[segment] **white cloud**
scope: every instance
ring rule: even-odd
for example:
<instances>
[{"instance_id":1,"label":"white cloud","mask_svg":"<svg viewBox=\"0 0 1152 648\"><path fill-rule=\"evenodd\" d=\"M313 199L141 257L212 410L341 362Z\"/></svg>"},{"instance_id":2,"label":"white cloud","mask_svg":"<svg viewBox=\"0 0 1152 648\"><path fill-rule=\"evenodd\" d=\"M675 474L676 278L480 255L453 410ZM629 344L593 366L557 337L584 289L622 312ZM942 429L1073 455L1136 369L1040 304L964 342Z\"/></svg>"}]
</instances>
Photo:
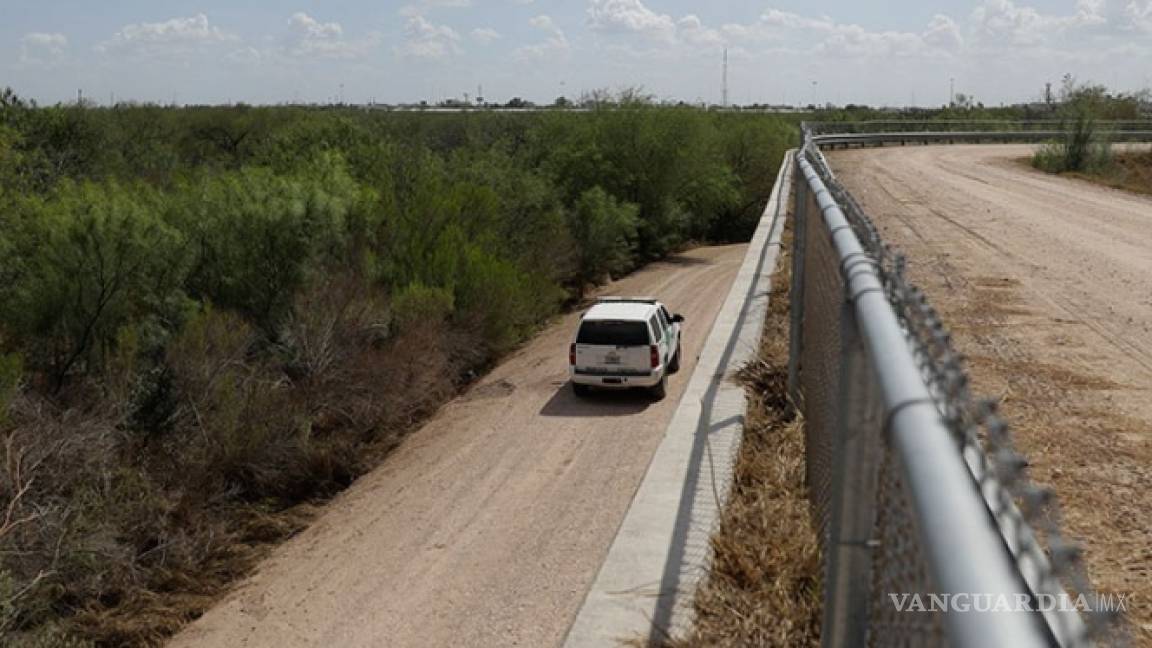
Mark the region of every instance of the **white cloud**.
<instances>
[{"instance_id":1,"label":"white cloud","mask_svg":"<svg viewBox=\"0 0 1152 648\"><path fill-rule=\"evenodd\" d=\"M177 18L155 23L135 23L123 26L111 39L96 46L97 51L103 53L126 52L141 55L156 55L168 52L184 52L217 44L237 41L238 37L210 24L205 13L189 17Z\"/></svg>"},{"instance_id":2,"label":"white cloud","mask_svg":"<svg viewBox=\"0 0 1152 648\"><path fill-rule=\"evenodd\" d=\"M972 18L974 33L984 42L998 42L1016 45L1026 45L1040 43L1056 25L1056 21L1042 16L1034 7L1018 6L1010 0L986 0L973 11Z\"/></svg>"},{"instance_id":3,"label":"white cloud","mask_svg":"<svg viewBox=\"0 0 1152 648\"><path fill-rule=\"evenodd\" d=\"M266 57L265 53L251 46L245 46L227 53L226 59L232 62L245 65L255 65L261 63Z\"/></svg>"},{"instance_id":4,"label":"white cloud","mask_svg":"<svg viewBox=\"0 0 1152 648\"><path fill-rule=\"evenodd\" d=\"M669 15L656 13L645 6L641 0L591 0L588 12L588 21L593 30L606 33L627 34L638 34L654 41L669 43L675 41L676 23Z\"/></svg>"},{"instance_id":5,"label":"white cloud","mask_svg":"<svg viewBox=\"0 0 1152 648\"><path fill-rule=\"evenodd\" d=\"M1147 32L1152 32L1152 0L1145 0L1141 2L1134 0L1126 5L1124 12L1133 27L1140 31Z\"/></svg>"},{"instance_id":6,"label":"white cloud","mask_svg":"<svg viewBox=\"0 0 1152 648\"><path fill-rule=\"evenodd\" d=\"M964 41L960 29L953 19L945 15L938 14L933 17L923 35L924 42L929 46L948 51L958 50L962 46Z\"/></svg>"},{"instance_id":7,"label":"white cloud","mask_svg":"<svg viewBox=\"0 0 1152 648\"><path fill-rule=\"evenodd\" d=\"M321 23L305 13L297 12L290 17L289 24L302 40L339 40L343 34L342 26L337 22Z\"/></svg>"},{"instance_id":8,"label":"white cloud","mask_svg":"<svg viewBox=\"0 0 1152 648\"><path fill-rule=\"evenodd\" d=\"M856 24L839 23L827 16L814 17L770 8L761 15L759 21L749 24L727 24L720 29L729 40L751 44L789 45L796 50L813 49L818 53L839 57L916 57L953 55L963 46L964 40L960 27L949 16L937 14L921 32L887 30L874 32Z\"/></svg>"},{"instance_id":9,"label":"white cloud","mask_svg":"<svg viewBox=\"0 0 1152 648\"><path fill-rule=\"evenodd\" d=\"M556 29L555 25L551 17L547 15L539 15L529 19L529 24L535 28L547 31L555 31Z\"/></svg>"},{"instance_id":10,"label":"white cloud","mask_svg":"<svg viewBox=\"0 0 1152 648\"><path fill-rule=\"evenodd\" d=\"M1017 4L1011 0L984 0L972 13L973 30L980 42L987 45L998 45L1031 46L1060 41L1071 31L1093 28L1105 27L1115 20L1108 3L1098 0L1079 0L1076 13L1067 15L1044 14L1031 6Z\"/></svg>"},{"instance_id":11,"label":"white cloud","mask_svg":"<svg viewBox=\"0 0 1152 648\"><path fill-rule=\"evenodd\" d=\"M890 31L884 32L871 32L857 25L837 25L824 41L817 45L817 50L841 57L910 57L926 54L926 43L920 34Z\"/></svg>"},{"instance_id":12,"label":"white cloud","mask_svg":"<svg viewBox=\"0 0 1152 648\"><path fill-rule=\"evenodd\" d=\"M21 41L19 61L23 64L44 65L51 65L59 62L66 56L68 47L68 39L61 33L52 33L32 32L22 37Z\"/></svg>"},{"instance_id":13,"label":"white cloud","mask_svg":"<svg viewBox=\"0 0 1152 648\"><path fill-rule=\"evenodd\" d=\"M834 30L835 24L829 17L813 18L790 12L786 12L774 9L770 9L761 16L761 22L768 26L796 29L822 31L828 32Z\"/></svg>"},{"instance_id":14,"label":"white cloud","mask_svg":"<svg viewBox=\"0 0 1152 648\"><path fill-rule=\"evenodd\" d=\"M858 25L841 23L825 16L811 16L769 8L756 20L746 23L728 23L717 28L706 26L698 16L690 13L674 21L670 16L651 11L638 0L590 0L588 14L592 29L605 33L640 35L652 47L667 50L661 55L688 55L695 49L704 48L749 46L764 51L809 51L835 57L894 57L945 56L957 52L964 44L961 29L949 16L936 15L922 32L890 31L871 31ZM639 53L635 48L625 47L625 51Z\"/></svg>"},{"instance_id":15,"label":"white cloud","mask_svg":"<svg viewBox=\"0 0 1152 648\"><path fill-rule=\"evenodd\" d=\"M608 35L627 36L632 35L637 36L650 47L667 47L681 45L712 47L725 44L727 40L722 30L706 26L696 14L689 14L677 19L669 15L655 12L643 4L642 0L591 0L588 12L588 23L594 31ZM626 45L623 50L634 52L640 51Z\"/></svg>"},{"instance_id":16,"label":"white cloud","mask_svg":"<svg viewBox=\"0 0 1152 648\"><path fill-rule=\"evenodd\" d=\"M1140 32L1152 32L1152 0L1079 0L1077 4L1078 14L1083 15L1095 20L1096 24L1105 24L1114 31L1123 32L1135 31Z\"/></svg>"},{"instance_id":17,"label":"white cloud","mask_svg":"<svg viewBox=\"0 0 1152 648\"><path fill-rule=\"evenodd\" d=\"M406 58L433 60L443 59L461 52L459 44L460 36L455 30L446 25L438 25L431 22L421 15L414 15L409 18L405 28L405 44L396 48L397 53Z\"/></svg>"},{"instance_id":18,"label":"white cloud","mask_svg":"<svg viewBox=\"0 0 1152 648\"><path fill-rule=\"evenodd\" d=\"M352 40L345 38L343 28L338 22L321 22L303 12L297 12L289 18L289 34L286 41L286 50L289 55L296 57L350 59L359 58L368 54L379 44L380 36L374 32L362 39Z\"/></svg>"},{"instance_id":19,"label":"white cloud","mask_svg":"<svg viewBox=\"0 0 1152 648\"><path fill-rule=\"evenodd\" d=\"M678 20L676 24L678 34L681 39L688 44L706 46L724 45L725 40L723 36L718 30L705 27L702 22L696 15L690 14Z\"/></svg>"},{"instance_id":20,"label":"white cloud","mask_svg":"<svg viewBox=\"0 0 1152 648\"><path fill-rule=\"evenodd\" d=\"M398 13L402 16L408 17L423 16L427 14L430 9L432 10L440 8L465 8L473 6L472 0L419 0L418 2L405 5L400 8Z\"/></svg>"},{"instance_id":21,"label":"white cloud","mask_svg":"<svg viewBox=\"0 0 1152 648\"><path fill-rule=\"evenodd\" d=\"M1034 7L1009 0L982 0L971 14L971 27L976 44L986 51L1053 56L1058 56L1062 53L1073 53L1070 60L1076 60L1080 56L1091 56L1103 50L1116 51L1121 39L1152 33L1152 0L1077 0L1073 13L1063 14L1043 13Z\"/></svg>"},{"instance_id":22,"label":"white cloud","mask_svg":"<svg viewBox=\"0 0 1152 648\"><path fill-rule=\"evenodd\" d=\"M502 35L494 29L490 28L476 28L471 31L470 35L473 40L483 45L486 45L502 38Z\"/></svg>"},{"instance_id":23,"label":"white cloud","mask_svg":"<svg viewBox=\"0 0 1152 648\"><path fill-rule=\"evenodd\" d=\"M547 15L539 15L529 19L529 23L532 27L548 33L549 37L545 41L519 47L512 52L515 59L522 60L544 60L557 57L565 58L570 55L571 46L563 31L559 29L552 18Z\"/></svg>"}]
</instances>

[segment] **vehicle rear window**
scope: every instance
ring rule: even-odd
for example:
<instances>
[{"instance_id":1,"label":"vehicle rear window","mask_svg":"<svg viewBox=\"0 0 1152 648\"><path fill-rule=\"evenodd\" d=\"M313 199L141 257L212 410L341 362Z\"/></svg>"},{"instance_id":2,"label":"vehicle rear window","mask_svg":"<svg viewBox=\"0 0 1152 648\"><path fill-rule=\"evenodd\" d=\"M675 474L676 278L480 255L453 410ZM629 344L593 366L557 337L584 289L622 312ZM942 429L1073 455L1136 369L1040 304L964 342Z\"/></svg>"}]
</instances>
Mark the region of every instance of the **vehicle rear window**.
<instances>
[{"instance_id":1,"label":"vehicle rear window","mask_svg":"<svg viewBox=\"0 0 1152 648\"><path fill-rule=\"evenodd\" d=\"M582 344L612 346L641 346L650 344L646 321L598 321L584 321L581 325L577 338L577 343Z\"/></svg>"}]
</instances>

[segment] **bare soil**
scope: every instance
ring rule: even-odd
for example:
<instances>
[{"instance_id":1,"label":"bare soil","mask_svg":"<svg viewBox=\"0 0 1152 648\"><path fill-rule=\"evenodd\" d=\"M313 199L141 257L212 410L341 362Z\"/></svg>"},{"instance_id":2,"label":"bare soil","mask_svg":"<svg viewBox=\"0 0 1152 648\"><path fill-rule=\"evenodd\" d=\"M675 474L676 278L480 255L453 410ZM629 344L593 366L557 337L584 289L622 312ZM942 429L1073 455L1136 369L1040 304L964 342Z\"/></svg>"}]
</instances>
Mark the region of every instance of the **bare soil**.
<instances>
[{"instance_id":1,"label":"bare soil","mask_svg":"<svg viewBox=\"0 0 1152 648\"><path fill-rule=\"evenodd\" d=\"M1001 398L1020 447L1030 459L1033 480L1055 487L1064 508L1066 530L1085 546L1087 566L1098 590L1131 594L1129 613L1138 645L1152 645L1152 373L1152 198L1030 170L1016 161L1032 153L1029 146L930 146L833 152L829 157L837 174L875 220L887 239L909 254L910 271L951 326L960 350L969 357L976 392Z\"/></svg>"},{"instance_id":2,"label":"bare soil","mask_svg":"<svg viewBox=\"0 0 1152 648\"><path fill-rule=\"evenodd\" d=\"M746 245L700 248L649 267L603 289L604 293L657 295L686 317L682 371L670 380L668 398L656 404L640 394L609 394L587 400L576 399L567 383L567 348L578 314L565 316L507 359L462 396L449 403L374 470L331 503L313 525L273 552L250 579L171 642L172 646L312 646L555 645L561 641L591 583L694 368L699 351L742 260Z\"/></svg>"}]
</instances>

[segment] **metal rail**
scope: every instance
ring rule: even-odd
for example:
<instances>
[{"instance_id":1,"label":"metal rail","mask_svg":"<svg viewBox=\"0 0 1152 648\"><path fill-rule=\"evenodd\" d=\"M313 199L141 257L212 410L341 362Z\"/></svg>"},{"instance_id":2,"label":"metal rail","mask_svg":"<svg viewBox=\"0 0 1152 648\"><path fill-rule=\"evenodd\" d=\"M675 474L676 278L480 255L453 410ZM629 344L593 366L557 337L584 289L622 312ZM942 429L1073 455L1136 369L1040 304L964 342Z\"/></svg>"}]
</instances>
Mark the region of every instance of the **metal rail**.
<instances>
[{"instance_id":1,"label":"metal rail","mask_svg":"<svg viewBox=\"0 0 1152 648\"><path fill-rule=\"evenodd\" d=\"M821 146L831 147L872 146L941 143L949 144L964 143L1040 143L1064 138L1065 132L1061 130L1036 130L1008 131L899 131L875 133L845 133L818 135L813 138ZM1152 129L1148 130L1112 131L1107 133L1107 139L1112 142L1145 142L1152 141Z\"/></svg>"},{"instance_id":2,"label":"metal rail","mask_svg":"<svg viewBox=\"0 0 1152 648\"><path fill-rule=\"evenodd\" d=\"M819 134L805 126L803 148L797 157L789 391L808 419L808 476L826 562L824 636L825 646L885 645L1026 646L1083 646L1115 627L1107 614L1094 613L1085 621L1075 610L1045 609L1037 600L1065 594L1060 576L1070 581L1076 594L1091 594L1074 546L1063 539L1053 516L1035 516L1031 503L1050 505L1051 493L1031 485L1023 471L1027 463L1013 451L1007 431L989 406L976 407L967 390L967 378L942 324L921 293L903 278L903 258L891 252L865 214L834 177L820 151L820 145L883 145L916 135L932 141L1036 141L1063 133L1043 130L1003 132L949 131ZM894 586L926 594L979 596L1025 603L1026 610L997 613L953 610L908 627L885 606ZM1044 531L1055 566L1037 541L1032 526ZM1128 135L1152 141L1152 131L1130 130ZM827 293L842 290L841 308ZM1021 514L1015 501L1024 501L1030 515ZM1123 639L1116 631L1107 640Z\"/></svg>"},{"instance_id":3,"label":"metal rail","mask_svg":"<svg viewBox=\"0 0 1152 648\"><path fill-rule=\"evenodd\" d=\"M951 132L967 131L972 132L1007 132L1038 131L1061 132L1067 125L1065 121L1050 119L1043 120L884 120L845 122L809 122L805 125L812 134L818 136L828 134L854 134L873 135L896 132L924 132L928 131ZM1101 120L1094 123L1099 130L1110 132L1141 131L1152 131L1152 120Z\"/></svg>"}]
</instances>

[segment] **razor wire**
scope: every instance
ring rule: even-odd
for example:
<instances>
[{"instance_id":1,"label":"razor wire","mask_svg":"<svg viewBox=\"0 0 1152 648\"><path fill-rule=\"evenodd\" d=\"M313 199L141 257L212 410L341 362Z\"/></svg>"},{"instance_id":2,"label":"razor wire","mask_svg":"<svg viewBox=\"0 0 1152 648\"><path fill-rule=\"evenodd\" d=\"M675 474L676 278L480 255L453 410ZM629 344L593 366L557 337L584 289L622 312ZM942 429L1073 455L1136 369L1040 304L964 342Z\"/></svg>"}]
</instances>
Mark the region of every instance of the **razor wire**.
<instances>
[{"instance_id":1,"label":"razor wire","mask_svg":"<svg viewBox=\"0 0 1152 648\"><path fill-rule=\"evenodd\" d=\"M1081 549L1062 530L1060 509L1052 490L1033 483L1028 476L1028 462L1016 449L1009 426L999 414L995 401L977 398L971 390L965 359L955 348L951 334L925 295L907 276L907 258L885 242L872 220L836 179L819 148L819 136L805 124L801 155L811 165L845 216L880 279L886 297L904 333L923 380L959 454L964 459L1024 583L1036 594L1063 592L1075 599L1082 594L1087 608L1079 623L1070 624L1067 615L1044 615L1049 628L1061 645L1084 646L1099 642L1115 645L1127 643L1127 632L1117 613L1105 608L1086 575ZM844 266L829 256L829 235L819 217L799 219L794 272L803 273L792 307L802 309L802 333L794 338L793 355L798 355L795 397L806 418L807 470L814 520L825 548L836 533L830 512L839 494L833 493L837 427L856 425L843 400L831 393L844 379L861 380L843 370L846 351L843 338L851 325L837 309L846 289ZM939 645L946 642L939 617L895 614L882 598L887 592L933 592L925 566L924 548L916 545L914 513L908 509L909 485L902 481L893 456L876 424L869 439L882 453L864 492L871 492L874 522L871 536L866 540L872 553L868 634L870 645ZM797 210L808 208L803 203L805 177L797 172ZM825 617L837 613L826 602ZM884 363L884 358L869 358L870 363Z\"/></svg>"}]
</instances>

